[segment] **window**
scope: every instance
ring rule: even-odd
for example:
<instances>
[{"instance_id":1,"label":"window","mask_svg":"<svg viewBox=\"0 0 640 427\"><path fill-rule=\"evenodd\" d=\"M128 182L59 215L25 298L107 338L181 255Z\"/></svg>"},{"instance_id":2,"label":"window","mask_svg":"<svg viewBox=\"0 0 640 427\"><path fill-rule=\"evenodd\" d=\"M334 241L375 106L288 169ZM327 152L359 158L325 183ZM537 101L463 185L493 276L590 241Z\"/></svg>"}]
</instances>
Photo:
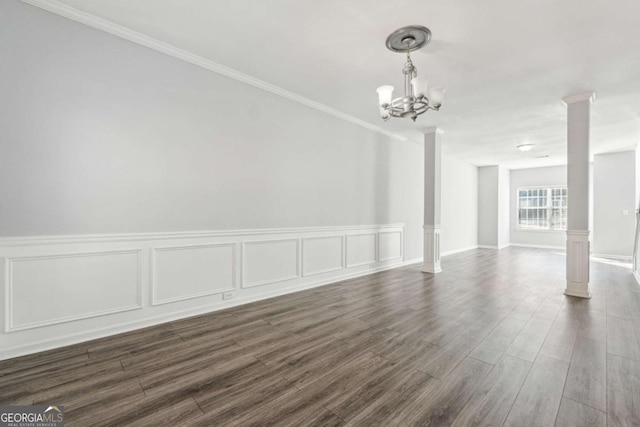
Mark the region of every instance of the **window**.
<instances>
[{"instance_id":1,"label":"window","mask_svg":"<svg viewBox=\"0 0 640 427\"><path fill-rule=\"evenodd\" d=\"M534 188L518 189L517 196L518 222L516 227L520 229L543 230L567 230L567 187L544 187L542 188Z\"/></svg>"}]
</instances>

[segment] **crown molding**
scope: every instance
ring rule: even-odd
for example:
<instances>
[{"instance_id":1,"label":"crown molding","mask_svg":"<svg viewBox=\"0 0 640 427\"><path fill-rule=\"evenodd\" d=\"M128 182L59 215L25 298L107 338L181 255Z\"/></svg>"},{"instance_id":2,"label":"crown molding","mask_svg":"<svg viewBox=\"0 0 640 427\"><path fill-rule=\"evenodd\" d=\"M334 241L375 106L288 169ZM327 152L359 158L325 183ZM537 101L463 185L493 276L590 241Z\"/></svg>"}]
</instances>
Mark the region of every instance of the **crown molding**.
<instances>
[{"instance_id":1,"label":"crown molding","mask_svg":"<svg viewBox=\"0 0 640 427\"><path fill-rule=\"evenodd\" d=\"M156 39L113 22L75 8L56 0L20 0L23 2L58 15L138 44L216 73L268 92L356 125L399 141L405 142L410 139L394 133L318 102L246 74L165 42Z\"/></svg>"},{"instance_id":2,"label":"crown molding","mask_svg":"<svg viewBox=\"0 0 640 427\"><path fill-rule=\"evenodd\" d=\"M567 96L562 98L562 103L566 106L574 103L588 100L591 105L595 100L595 91L589 91L591 92L586 92L578 94Z\"/></svg>"}]
</instances>

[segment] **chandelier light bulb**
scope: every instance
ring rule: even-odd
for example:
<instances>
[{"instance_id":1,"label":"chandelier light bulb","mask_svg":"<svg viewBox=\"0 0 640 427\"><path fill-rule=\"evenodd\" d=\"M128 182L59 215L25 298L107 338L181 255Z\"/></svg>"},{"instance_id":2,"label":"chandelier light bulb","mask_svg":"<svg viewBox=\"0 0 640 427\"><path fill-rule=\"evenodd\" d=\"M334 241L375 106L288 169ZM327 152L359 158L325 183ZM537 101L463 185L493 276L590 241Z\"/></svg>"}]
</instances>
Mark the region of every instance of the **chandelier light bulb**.
<instances>
[{"instance_id":1,"label":"chandelier light bulb","mask_svg":"<svg viewBox=\"0 0 640 427\"><path fill-rule=\"evenodd\" d=\"M394 90L394 87L389 85L383 85L385 86L380 86L377 90L379 98L379 105L382 106L388 105L391 103L393 90Z\"/></svg>"},{"instance_id":2,"label":"chandelier light bulb","mask_svg":"<svg viewBox=\"0 0 640 427\"><path fill-rule=\"evenodd\" d=\"M444 95L446 91L446 89L442 88L434 88L429 91L429 98L431 106L437 109L441 106L444 100Z\"/></svg>"},{"instance_id":3,"label":"chandelier light bulb","mask_svg":"<svg viewBox=\"0 0 640 427\"><path fill-rule=\"evenodd\" d=\"M422 97L427 96L428 90L428 84L429 80L425 78L416 77L411 80L411 84L413 89L413 93L415 97Z\"/></svg>"}]
</instances>

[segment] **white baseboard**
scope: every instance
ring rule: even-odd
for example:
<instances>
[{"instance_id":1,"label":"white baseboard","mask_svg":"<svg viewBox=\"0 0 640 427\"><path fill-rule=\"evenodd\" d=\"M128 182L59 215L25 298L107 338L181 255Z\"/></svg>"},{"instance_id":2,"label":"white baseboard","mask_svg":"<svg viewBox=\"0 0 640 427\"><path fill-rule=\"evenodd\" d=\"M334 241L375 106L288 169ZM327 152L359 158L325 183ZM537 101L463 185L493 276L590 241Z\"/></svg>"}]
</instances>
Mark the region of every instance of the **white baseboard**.
<instances>
[{"instance_id":1,"label":"white baseboard","mask_svg":"<svg viewBox=\"0 0 640 427\"><path fill-rule=\"evenodd\" d=\"M609 259L618 260L627 262L631 262L632 260L632 256L613 255L609 254L600 254L592 253L591 256L593 257Z\"/></svg>"},{"instance_id":2,"label":"white baseboard","mask_svg":"<svg viewBox=\"0 0 640 427\"><path fill-rule=\"evenodd\" d=\"M636 271L633 272L634 278L635 278L637 283L638 283L639 286L640 284L640 274Z\"/></svg>"},{"instance_id":3,"label":"white baseboard","mask_svg":"<svg viewBox=\"0 0 640 427\"><path fill-rule=\"evenodd\" d=\"M445 257L447 256L456 254L479 248L479 247L480 246L477 245L473 246L462 248L446 251L440 254L441 257Z\"/></svg>"},{"instance_id":4,"label":"white baseboard","mask_svg":"<svg viewBox=\"0 0 640 427\"><path fill-rule=\"evenodd\" d=\"M0 292L0 305L3 315L0 319L0 360L99 338L182 318L219 310L394 268L404 265L404 224L385 225L198 232L94 236L61 236L0 239L0 283L5 292ZM229 292L232 299L222 299Z\"/></svg>"},{"instance_id":5,"label":"white baseboard","mask_svg":"<svg viewBox=\"0 0 640 427\"><path fill-rule=\"evenodd\" d=\"M476 249L479 247L477 246L470 246L472 247L467 247L448 251L441 253L440 256L441 258L444 257ZM422 263L424 258L420 257L404 261L403 265L410 265L420 263Z\"/></svg>"},{"instance_id":6,"label":"white baseboard","mask_svg":"<svg viewBox=\"0 0 640 427\"><path fill-rule=\"evenodd\" d=\"M510 243L510 246L517 247L531 248L548 249L566 251L566 247L562 246L541 245L533 244L514 243Z\"/></svg>"},{"instance_id":7,"label":"white baseboard","mask_svg":"<svg viewBox=\"0 0 640 427\"><path fill-rule=\"evenodd\" d=\"M480 249L492 249L497 250L499 249L498 246L488 245L478 245L477 247Z\"/></svg>"}]
</instances>

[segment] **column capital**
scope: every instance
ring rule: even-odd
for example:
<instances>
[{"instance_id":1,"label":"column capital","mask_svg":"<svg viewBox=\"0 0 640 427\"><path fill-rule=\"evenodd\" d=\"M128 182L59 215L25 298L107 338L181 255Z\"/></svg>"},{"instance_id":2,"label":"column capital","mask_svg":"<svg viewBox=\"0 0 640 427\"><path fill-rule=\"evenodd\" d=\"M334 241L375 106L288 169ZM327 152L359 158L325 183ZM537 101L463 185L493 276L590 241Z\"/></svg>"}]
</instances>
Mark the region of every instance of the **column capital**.
<instances>
[{"instance_id":1,"label":"column capital","mask_svg":"<svg viewBox=\"0 0 640 427\"><path fill-rule=\"evenodd\" d=\"M565 106L578 102L585 101L589 100L589 103L593 103L595 100L595 91L591 91L568 96L562 98L562 104Z\"/></svg>"},{"instance_id":2,"label":"column capital","mask_svg":"<svg viewBox=\"0 0 640 427\"><path fill-rule=\"evenodd\" d=\"M445 133L444 132L441 128L435 127L428 127L422 129L423 134L427 135L429 134L433 134L442 135Z\"/></svg>"}]
</instances>

